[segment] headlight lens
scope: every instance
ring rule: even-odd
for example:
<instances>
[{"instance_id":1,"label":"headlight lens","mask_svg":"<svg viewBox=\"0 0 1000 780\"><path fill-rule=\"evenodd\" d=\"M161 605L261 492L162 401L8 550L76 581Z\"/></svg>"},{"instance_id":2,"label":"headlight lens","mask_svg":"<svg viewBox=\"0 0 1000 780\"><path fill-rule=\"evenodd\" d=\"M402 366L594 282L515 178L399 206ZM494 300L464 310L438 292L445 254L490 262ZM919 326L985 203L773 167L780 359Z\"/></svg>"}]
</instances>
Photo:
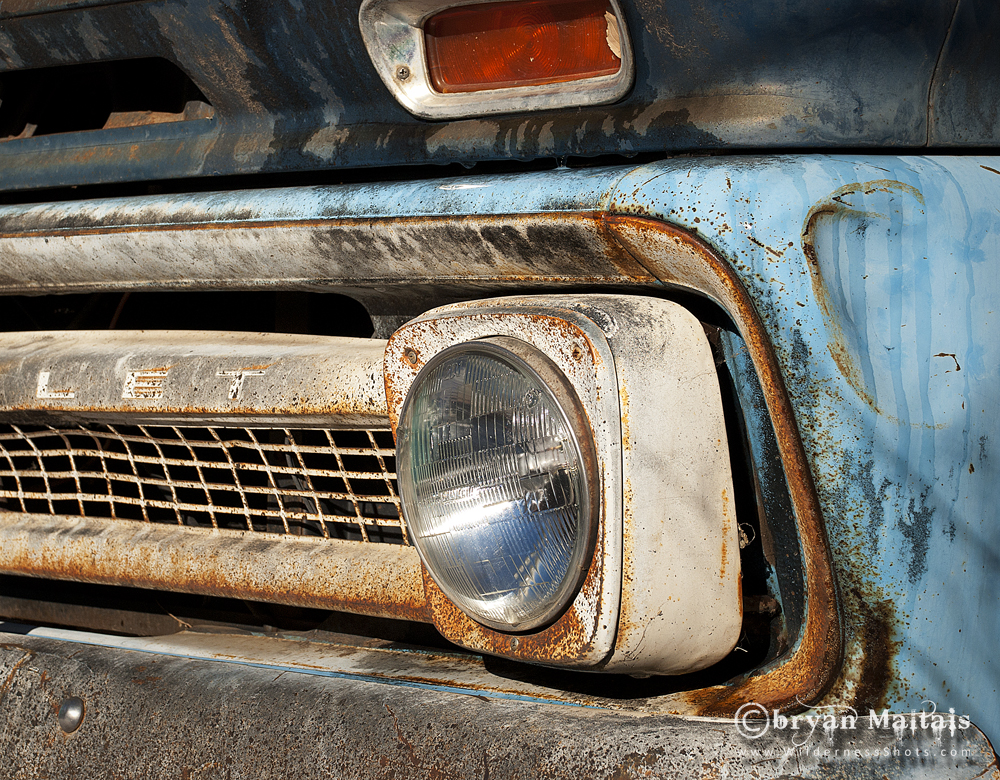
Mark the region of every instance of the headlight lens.
<instances>
[{"instance_id":1,"label":"headlight lens","mask_svg":"<svg viewBox=\"0 0 1000 780\"><path fill-rule=\"evenodd\" d=\"M596 498L596 459L584 412L570 384L550 360L528 344L511 338L492 338L451 347L432 358L417 376L403 405L397 430L400 496L409 532L427 569L444 593L471 618L498 630L531 630L554 620L573 597L582 577L593 540Z\"/></svg>"}]
</instances>

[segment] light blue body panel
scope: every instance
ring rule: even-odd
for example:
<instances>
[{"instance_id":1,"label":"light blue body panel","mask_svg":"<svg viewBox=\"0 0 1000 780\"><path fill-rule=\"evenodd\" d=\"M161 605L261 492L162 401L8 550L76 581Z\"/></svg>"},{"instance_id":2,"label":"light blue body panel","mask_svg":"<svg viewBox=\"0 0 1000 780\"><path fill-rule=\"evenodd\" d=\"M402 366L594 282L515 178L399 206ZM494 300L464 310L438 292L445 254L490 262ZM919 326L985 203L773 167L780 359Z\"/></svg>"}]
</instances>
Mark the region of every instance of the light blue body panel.
<instances>
[{"instance_id":1,"label":"light blue body panel","mask_svg":"<svg viewBox=\"0 0 1000 780\"><path fill-rule=\"evenodd\" d=\"M778 356L816 482L839 581L847 643L842 685L848 688L865 652L862 621L872 610L893 615L894 675L888 690L891 707L920 709L923 700L970 715L993 740L1000 734L996 645L1000 635L1000 524L996 440L1000 433L998 317L1000 306L1000 176L996 160L968 158L821 157L671 161L636 169L620 182L609 210L662 218L701 236L731 263L754 301Z\"/></svg>"}]
</instances>

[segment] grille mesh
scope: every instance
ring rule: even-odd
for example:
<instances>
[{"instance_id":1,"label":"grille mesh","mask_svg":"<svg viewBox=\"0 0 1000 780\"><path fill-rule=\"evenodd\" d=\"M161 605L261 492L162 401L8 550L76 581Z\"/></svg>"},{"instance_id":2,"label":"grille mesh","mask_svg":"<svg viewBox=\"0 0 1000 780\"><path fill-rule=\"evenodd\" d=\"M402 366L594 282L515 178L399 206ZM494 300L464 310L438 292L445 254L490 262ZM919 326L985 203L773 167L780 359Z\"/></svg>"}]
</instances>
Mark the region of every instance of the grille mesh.
<instances>
[{"instance_id":1,"label":"grille mesh","mask_svg":"<svg viewBox=\"0 0 1000 780\"><path fill-rule=\"evenodd\" d=\"M9 511L111 518L134 521L401 544L409 544L396 490L395 451L390 430L347 430L211 427L95 425L41 426L0 425L0 507Z\"/></svg>"}]
</instances>

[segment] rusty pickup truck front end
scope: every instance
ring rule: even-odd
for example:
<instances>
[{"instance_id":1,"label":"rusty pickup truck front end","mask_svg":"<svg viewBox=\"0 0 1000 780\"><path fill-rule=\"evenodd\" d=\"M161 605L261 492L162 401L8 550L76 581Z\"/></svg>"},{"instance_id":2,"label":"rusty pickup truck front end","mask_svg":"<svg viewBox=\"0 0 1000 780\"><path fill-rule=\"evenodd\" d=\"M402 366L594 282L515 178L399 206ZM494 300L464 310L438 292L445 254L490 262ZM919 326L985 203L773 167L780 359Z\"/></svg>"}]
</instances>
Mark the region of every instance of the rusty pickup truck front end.
<instances>
[{"instance_id":1,"label":"rusty pickup truck front end","mask_svg":"<svg viewBox=\"0 0 1000 780\"><path fill-rule=\"evenodd\" d=\"M1000 778L992 740L1000 734L997 471L1000 259L1000 65L992 52L1000 10L979 0L793 2L372 0L332 3L166 0L3 0L0 6L0 734L3 777L435 777Z\"/></svg>"}]
</instances>

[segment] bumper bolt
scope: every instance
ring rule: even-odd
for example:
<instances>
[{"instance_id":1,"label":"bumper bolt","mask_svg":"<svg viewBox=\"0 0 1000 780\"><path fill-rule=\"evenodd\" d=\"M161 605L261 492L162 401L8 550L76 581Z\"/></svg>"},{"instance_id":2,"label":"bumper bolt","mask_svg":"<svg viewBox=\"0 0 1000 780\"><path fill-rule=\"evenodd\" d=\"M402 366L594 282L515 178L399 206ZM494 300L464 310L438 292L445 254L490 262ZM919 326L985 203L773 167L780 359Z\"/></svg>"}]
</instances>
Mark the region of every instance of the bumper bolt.
<instances>
[{"instance_id":1,"label":"bumper bolt","mask_svg":"<svg viewBox=\"0 0 1000 780\"><path fill-rule=\"evenodd\" d=\"M80 726L83 720L85 712L85 705L83 700L78 697L70 697L63 701L60 706L58 713L58 722L61 729L66 733L71 733L77 730Z\"/></svg>"}]
</instances>

